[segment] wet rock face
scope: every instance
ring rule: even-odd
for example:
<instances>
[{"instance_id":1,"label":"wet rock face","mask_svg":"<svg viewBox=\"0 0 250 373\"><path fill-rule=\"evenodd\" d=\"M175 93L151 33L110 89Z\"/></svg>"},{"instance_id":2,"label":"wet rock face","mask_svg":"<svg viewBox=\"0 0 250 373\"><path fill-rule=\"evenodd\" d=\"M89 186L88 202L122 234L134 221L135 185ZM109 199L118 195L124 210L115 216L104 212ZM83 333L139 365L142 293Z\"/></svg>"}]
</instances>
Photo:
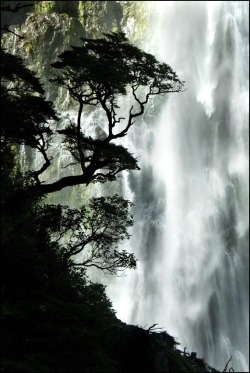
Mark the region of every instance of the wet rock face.
<instances>
[{"instance_id":1,"label":"wet rock face","mask_svg":"<svg viewBox=\"0 0 250 373\"><path fill-rule=\"evenodd\" d=\"M75 18L79 17L78 16L78 11L79 1L74 1L70 0L72 1L55 1L54 4L55 2L54 12L56 12L60 14L65 13Z\"/></svg>"},{"instance_id":2,"label":"wet rock face","mask_svg":"<svg viewBox=\"0 0 250 373\"><path fill-rule=\"evenodd\" d=\"M20 38L12 33L6 32L2 39L2 44L9 53L21 56L27 63L30 69L36 72L36 75L41 79L46 93L47 99L53 101L57 107L63 110L74 107L74 103L63 89L53 84L49 81L52 76L53 70L51 65L64 50L69 49L71 45L78 46L82 44L80 37L90 37L101 36L103 32L111 31L115 24L119 27L122 16L122 10L121 5L115 2L99 1L94 2L90 1L36 1L32 2L28 1L24 1L21 3L17 1L2 1L1 7L7 9L2 11L2 25L12 25L11 28ZM18 3L20 5L35 4L31 6L21 8L16 12L7 11L8 9L17 10Z\"/></svg>"},{"instance_id":3,"label":"wet rock face","mask_svg":"<svg viewBox=\"0 0 250 373\"><path fill-rule=\"evenodd\" d=\"M83 25L75 18L71 17L65 13L61 14L56 13L46 14L42 14L30 13L25 22L15 30L23 38L19 38L10 33L3 35L3 44L7 51L13 54L17 54L26 60L31 70L36 71L37 76L40 77L47 94L47 99L51 100L61 107L65 107L67 96L65 92L49 82L53 70L51 65L57 58L57 56L72 45L81 45L80 39L84 34ZM67 102L68 106L72 102Z\"/></svg>"},{"instance_id":4,"label":"wet rock face","mask_svg":"<svg viewBox=\"0 0 250 373\"><path fill-rule=\"evenodd\" d=\"M107 1L106 9L108 17L108 21L107 24L110 29L112 29L115 20L116 23L117 29L117 30L121 32L122 31L121 26L121 22L123 17L123 13L122 6L116 1Z\"/></svg>"}]
</instances>

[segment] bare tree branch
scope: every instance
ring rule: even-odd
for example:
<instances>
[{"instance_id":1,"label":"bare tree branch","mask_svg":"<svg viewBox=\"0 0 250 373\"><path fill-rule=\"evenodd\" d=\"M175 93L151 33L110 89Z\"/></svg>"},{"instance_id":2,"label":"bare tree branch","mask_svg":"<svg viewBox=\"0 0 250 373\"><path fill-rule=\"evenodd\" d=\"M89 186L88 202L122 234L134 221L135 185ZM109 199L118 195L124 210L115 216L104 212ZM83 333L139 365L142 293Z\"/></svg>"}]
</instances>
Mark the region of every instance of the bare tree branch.
<instances>
[{"instance_id":1,"label":"bare tree branch","mask_svg":"<svg viewBox=\"0 0 250 373\"><path fill-rule=\"evenodd\" d=\"M231 356L225 366L222 372L227 372L227 369L228 365L232 358L232 356Z\"/></svg>"}]
</instances>

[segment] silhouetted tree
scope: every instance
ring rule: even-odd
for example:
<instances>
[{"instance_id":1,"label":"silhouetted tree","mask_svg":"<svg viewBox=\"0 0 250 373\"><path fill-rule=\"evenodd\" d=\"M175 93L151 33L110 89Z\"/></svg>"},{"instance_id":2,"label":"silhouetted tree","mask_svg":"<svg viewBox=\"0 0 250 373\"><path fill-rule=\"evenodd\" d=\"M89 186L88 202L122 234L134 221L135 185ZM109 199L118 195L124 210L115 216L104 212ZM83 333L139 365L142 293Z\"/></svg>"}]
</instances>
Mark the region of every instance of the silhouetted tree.
<instances>
[{"instance_id":1,"label":"silhouetted tree","mask_svg":"<svg viewBox=\"0 0 250 373\"><path fill-rule=\"evenodd\" d=\"M38 177L53 163L53 159L46 156L49 145L49 139L42 138L39 150L45 159L45 164L40 170L32 171L36 184L33 189L42 194L55 192L69 186L83 184L87 185L94 181L102 182L114 180L121 171L139 169L136 160L130 152L122 146L114 144L114 140L126 136L129 129L136 122L136 118L144 114L145 107L152 96L165 95L171 92L178 92L182 90L183 83L169 65L157 61L153 55L149 54L130 44L124 33L110 33L99 39L82 39L83 45L64 52L58 57L59 60L51 65L56 69L51 81L66 89L70 95L78 104L78 112L77 123L73 123L58 132L62 135L61 144L68 150L73 160L67 165L73 169L70 176L60 178L52 183L48 181L41 183ZM82 118L83 110L86 105L101 107L106 117L106 129L101 139L94 139L86 135ZM133 101L130 105L122 109L124 113L122 118L118 112L121 108L118 102L119 97L129 95ZM32 140L27 132L27 138L23 140L25 144L34 147ZM80 165L80 171L73 168Z\"/></svg>"},{"instance_id":2,"label":"silhouetted tree","mask_svg":"<svg viewBox=\"0 0 250 373\"><path fill-rule=\"evenodd\" d=\"M59 252L65 267L70 266L76 266L87 267L94 266L108 273L117 274L126 268L135 268L136 262L134 255L124 251L118 252L116 245L122 240L129 237L126 229L132 225L132 218L129 214L130 203L116 196L105 199L101 198L92 200L88 207L83 207L79 210L73 210L62 206L39 207L39 198L35 199L36 194L31 193L34 183L39 183L39 176L50 166L50 159L47 153L53 132L48 124L51 119L58 120L52 103L45 100L42 86L34 73L25 67L22 58L10 54L2 50L1 55L2 79L1 102L3 107L1 113L1 159L1 175L4 180L1 191L2 202L11 201L4 210L4 223L11 220L11 226L15 227L15 221L24 228L30 226L27 222L31 215L34 241L30 240L30 245L24 245L31 233L30 228L22 235L23 239L18 238L19 248L21 258L27 254L30 260L26 260L25 274L28 274L27 265L30 269L33 258L29 253L32 246L34 256L38 258L45 257L47 252L46 247ZM40 152L43 156L45 161L39 170L30 170L24 177L18 170L12 144L24 144ZM109 148L98 148L102 159L102 166L114 174L119 171L120 163L136 164L132 156L121 147L111 143ZM66 237L71 237L70 243L63 245L62 241L50 244L45 240L44 231L52 231L53 224L47 225L53 214L57 217L59 224L53 233L63 237L65 243ZM17 237L17 229L13 228L13 233L4 243L7 255L12 244L12 236ZM70 258L82 252L83 261L76 264ZM97 145L90 139L86 139L90 150ZM52 276L61 271L60 259ZM97 181L102 181L103 175L100 173L95 176ZM69 149L74 155L74 147L68 142ZM39 246L37 242L41 242L43 250L36 252ZM35 214L31 207L35 205L39 211ZM61 131L65 137L70 129ZM14 217L21 215L22 222ZM41 216L47 217L41 223ZM60 210L62 215L54 214ZM14 175L12 169L16 169Z\"/></svg>"},{"instance_id":3,"label":"silhouetted tree","mask_svg":"<svg viewBox=\"0 0 250 373\"><path fill-rule=\"evenodd\" d=\"M136 260L134 255L129 253L124 250L120 252L117 249L117 245L122 241L129 238L128 228L133 225L133 219L129 212L131 202L125 200L117 195L105 198L103 197L91 199L89 204L78 209L71 209L67 206L53 205L48 205L43 208L39 220L42 227L46 225L50 234L53 234L53 241L57 243L67 266L82 267L95 267L106 273L116 275L123 272L127 268L136 268ZM77 255L78 256L76 261L71 260Z\"/></svg>"},{"instance_id":4,"label":"silhouetted tree","mask_svg":"<svg viewBox=\"0 0 250 373\"><path fill-rule=\"evenodd\" d=\"M30 171L26 180L22 179L16 194L11 196L11 205L13 210L34 196L42 196L62 189L69 186L99 182L113 181L121 171L139 169L136 160L124 146L113 143L117 139L126 136L129 129L144 112L146 105L151 97L181 91L184 83L179 80L175 72L167 64L158 62L155 57L130 44L123 33L110 33L99 39L82 39L83 45L64 52L59 56L59 60L53 64L55 71L52 81L66 89L70 95L79 105L77 123L72 122L63 129L57 131L61 137L61 143L68 151L73 160L67 165L73 168L72 175L60 178L54 182L41 182L40 177L53 163L54 159L47 154L54 134L50 126L50 119L58 120L52 103L45 100L43 88L35 75L24 66L21 58L2 51L2 101L4 105L1 129L1 139L7 152L11 143L24 144L36 150L42 154L44 162L40 169ZM88 267L93 266L116 275L125 268L135 268L136 262L135 256L124 251L120 252L115 248L118 242L128 237L127 228L133 224L129 212L129 202L115 196L106 199L102 198L92 200L89 207L83 207L79 210L57 207L61 211L59 228L54 233L59 234L58 242L66 264ZM95 139L85 134L84 124L82 120L83 110L86 105L100 107L106 116L106 130L101 138ZM119 96L130 95L134 102L124 109L124 118L118 113L121 108L118 101ZM82 260L77 263L68 260L81 252ZM67 235L72 238L67 244L60 240ZM5 193L4 203L8 210L9 206L6 202L10 193ZM81 170L76 174L75 165Z\"/></svg>"}]
</instances>

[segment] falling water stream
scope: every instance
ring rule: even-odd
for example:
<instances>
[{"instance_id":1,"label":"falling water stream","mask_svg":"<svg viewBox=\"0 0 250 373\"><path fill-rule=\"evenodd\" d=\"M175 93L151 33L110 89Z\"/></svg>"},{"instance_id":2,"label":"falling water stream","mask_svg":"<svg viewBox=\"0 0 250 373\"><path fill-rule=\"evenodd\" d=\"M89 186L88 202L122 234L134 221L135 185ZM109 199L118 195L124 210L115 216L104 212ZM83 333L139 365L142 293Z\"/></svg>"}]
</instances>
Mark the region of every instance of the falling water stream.
<instances>
[{"instance_id":1,"label":"falling water stream","mask_svg":"<svg viewBox=\"0 0 250 373\"><path fill-rule=\"evenodd\" d=\"M138 268L134 271L128 271L126 278L102 278L107 284L107 290L119 318L126 322L146 327L157 323L190 351L195 351L213 367L222 370L231 355L233 370L247 372L249 368L248 349L248 291L249 287L248 276L249 177L248 170L248 65L249 61L248 38L248 17L249 3L245 1L156 1L147 3L151 25L145 38L143 48L171 66L185 82L185 92L171 94L165 99L152 100L144 115L121 142L138 158L141 170L123 175L120 182L113 186L94 188L90 194L117 192L134 202L133 214L135 223L129 240L122 247L138 256ZM99 118L97 114L88 120L90 126ZM78 206L78 199L74 196L71 205ZM61 152L57 162L63 162L64 156ZM62 204L69 203L67 194Z\"/></svg>"}]
</instances>

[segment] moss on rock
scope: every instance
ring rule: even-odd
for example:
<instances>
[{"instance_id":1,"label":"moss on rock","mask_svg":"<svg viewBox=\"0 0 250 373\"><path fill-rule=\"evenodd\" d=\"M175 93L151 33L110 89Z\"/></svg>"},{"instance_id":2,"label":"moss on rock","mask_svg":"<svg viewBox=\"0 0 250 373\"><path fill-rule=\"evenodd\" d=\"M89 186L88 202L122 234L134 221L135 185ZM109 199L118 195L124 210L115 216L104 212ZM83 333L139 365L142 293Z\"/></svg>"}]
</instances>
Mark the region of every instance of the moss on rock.
<instances>
[{"instance_id":1,"label":"moss on rock","mask_svg":"<svg viewBox=\"0 0 250 373\"><path fill-rule=\"evenodd\" d=\"M39 14L47 14L53 12L55 9L55 5L56 1L40 1L35 4L35 12Z\"/></svg>"},{"instance_id":2,"label":"moss on rock","mask_svg":"<svg viewBox=\"0 0 250 373\"><path fill-rule=\"evenodd\" d=\"M149 15L147 11L147 1L120 1L123 10L122 29L126 32L127 36L137 43L140 42L149 26Z\"/></svg>"}]
</instances>

